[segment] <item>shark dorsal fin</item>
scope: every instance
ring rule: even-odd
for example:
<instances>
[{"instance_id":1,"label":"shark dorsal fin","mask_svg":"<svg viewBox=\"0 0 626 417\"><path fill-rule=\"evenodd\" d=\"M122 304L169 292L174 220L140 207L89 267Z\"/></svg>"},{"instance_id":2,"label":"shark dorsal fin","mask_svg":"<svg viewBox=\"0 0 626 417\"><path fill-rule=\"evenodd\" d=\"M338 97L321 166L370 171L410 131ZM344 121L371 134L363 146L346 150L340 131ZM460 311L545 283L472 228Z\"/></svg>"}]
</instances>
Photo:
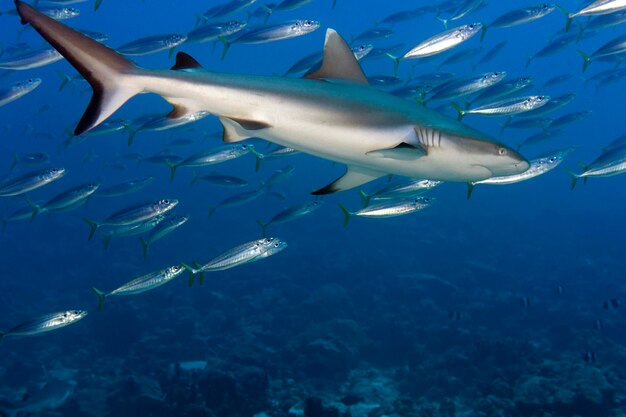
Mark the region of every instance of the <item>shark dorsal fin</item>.
<instances>
[{"instance_id":1,"label":"shark dorsal fin","mask_svg":"<svg viewBox=\"0 0 626 417\"><path fill-rule=\"evenodd\" d=\"M192 57L190 55L183 52L178 52L176 56L176 60L175 65L170 70L183 70L198 69L202 69L202 66Z\"/></svg>"},{"instance_id":2,"label":"shark dorsal fin","mask_svg":"<svg viewBox=\"0 0 626 417\"><path fill-rule=\"evenodd\" d=\"M323 60L321 66L315 71L305 75L304 78L313 79L334 79L350 81L360 83L369 84L352 50L341 36L334 29L328 29L326 33L326 37L323 54Z\"/></svg>"}]
</instances>

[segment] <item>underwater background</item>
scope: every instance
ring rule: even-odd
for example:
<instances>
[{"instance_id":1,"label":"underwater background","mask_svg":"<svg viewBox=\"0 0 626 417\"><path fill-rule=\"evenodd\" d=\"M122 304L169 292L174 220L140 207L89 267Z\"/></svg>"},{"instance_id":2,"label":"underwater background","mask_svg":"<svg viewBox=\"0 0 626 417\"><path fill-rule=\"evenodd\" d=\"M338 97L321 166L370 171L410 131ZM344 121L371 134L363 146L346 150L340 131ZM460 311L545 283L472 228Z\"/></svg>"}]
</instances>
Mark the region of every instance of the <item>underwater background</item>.
<instances>
[{"instance_id":1,"label":"underwater background","mask_svg":"<svg viewBox=\"0 0 626 417\"><path fill-rule=\"evenodd\" d=\"M159 132L139 132L129 148L125 131L95 137L64 147L68 129L73 130L89 101L90 89L86 82L71 82L60 91L57 70L70 75L76 73L65 60L34 70L1 72L2 85L40 76L42 85L21 99L0 108L0 173L3 177L30 170L18 164L12 172L13 154L48 153L52 165L66 168L65 177L27 195L31 201L44 200L84 181L99 181L105 186L149 175L156 177L148 187L126 197L108 198L95 195L80 209L8 223L0 237L0 329L6 330L28 318L55 311L84 308L90 315L74 326L37 336L5 339L0 346L0 396L14 404L49 381L73 381L76 390L59 405L33 411L41 416L341 416L626 416L626 321L620 301L626 297L626 231L624 177L594 178L570 191L570 176L560 167L531 181L505 186L478 185L468 200L465 184L446 183L428 193L437 200L428 209L412 215L385 219L352 218L345 229L339 203L355 210L362 204L355 189L324 197L321 209L292 222L270 226L267 233L289 243L281 254L230 270L206 274L203 285L188 286L186 276L146 294L109 299L100 312L91 286L110 290L136 277L180 262L205 262L230 248L262 236L257 220L266 220L285 207L314 200L310 193L340 176L345 167L304 154L264 161L258 173L252 154L220 165L196 169L200 174L214 171L246 178L251 190L285 164L296 167L288 181L274 186L287 200L267 195L241 206L220 208L209 218L209 207L240 191L201 183L190 185L195 169L180 169L172 182L169 167L140 161L165 150L184 157L221 144L221 125L211 116L180 128ZM578 49L589 52L624 32L624 26L604 29L526 67L527 58L546 45L551 36L564 30L565 16L557 10L542 19L512 28L490 28L482 42L479 35L434 59L401 61L398 75L404 82L410 75L444 71L466 76L488 71L507 71L509 77L532 76L535 90L553 96L573 92L577 98L556 115L591 109L590 117L565 127L562 135L520 149L529 158L551 150L577 146L562 166L580 172L577 162L591 163L605 145L624 133L624 78L598 90L587 78L616 64L594 61L583 75ZM314 0L298 9L273 13L269 20L318 19L322 27L309 35L267 44L232 46L222 61L222 44L181 44L175 50L187 52L211 71L282 76L297 59L322 49L326 27L335 29L348 40L395 12L433 4L425 1L337 0ZM146 35L188 32L194 27L195 17L217 1L105 0L96 13L91 2L76 5L82 12L66 24L108 34L107 45L115 47ZM179 199L175 212L191 216L187 223L152 246L145 259L138 237L114 238L106 251L99 236L88 242L89 228L81 218L101 219L131 204L164 198ZM431 12L394 26L391 38L370 41L377 48L401 43L403 52L444 28ZM514 148L539 129L500 129L505 119L467 115L463 121ZM5 47L21 41L38 48L45 43L32 29L24 29L16 16L1 15L0 40ZM172 108L157 95L133 97L115 116L133 120L146 114L167 114ZM487 0L483 6L454 23L488 22L510 10L535 3ZM366 75L394 75L393 61L383 58L360 61ZM148 68L171 68L175 58L164 51L134 59ZM440 63L457 51L481 47L474 58L437 68ZM6 216L25 203L24 197L1 198L0 214ZM473 68L483 54L502 40L507 45L493 60ZM544 82L560 74L572 74L564 83L543 89ZM560 5L571 11L583 6L582 1L564 0ZM261 153L266 149L265 141L251 140ZM2 0L0 10L11 10L13 2ZM171 141L183 138L193 140L180 145ZM247 19L244 11L228 18ZM441 110L456 118L450 106Z\"/></svg>"}]
</instances>

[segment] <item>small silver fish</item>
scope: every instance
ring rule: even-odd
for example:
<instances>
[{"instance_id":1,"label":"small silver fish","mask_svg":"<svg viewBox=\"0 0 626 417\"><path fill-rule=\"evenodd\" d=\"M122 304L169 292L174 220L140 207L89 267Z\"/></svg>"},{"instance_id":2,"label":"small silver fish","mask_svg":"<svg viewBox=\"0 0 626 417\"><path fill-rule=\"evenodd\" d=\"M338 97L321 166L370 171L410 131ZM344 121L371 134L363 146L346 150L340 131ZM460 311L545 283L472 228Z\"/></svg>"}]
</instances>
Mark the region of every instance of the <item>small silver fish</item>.
<instances>
[{"instance_id":1,"label":"small silver fish","mask_svg":"<svg viewBox=\"0 0 626 417\"><path fill-rule=\"evenodd\" d=\"M272 255L278 253L288 245L277 238L262 238L235 247L216 257L204 265L194 264L195 268L182 264L190 273L190 278L189 285L192 285L194 275L199 274L199 282L202 286L204 272L214 272L228 269L262 259L267 256L261 256L270 251L268 255Z\"/></svg>"},{"instance_id":2,"label":"small silver fish","mask_svg":"<svg viewBox=\"0 0 626 417\"><path fill-rule=\"evenodd\" d=\"M249 153L253 145L241 144L229 144L195 154L175 164L168 163L170 170L170 180L173 181L177 169L181 167L200 167L222 163L239 158Z\"/></svg>"},{"instance_id":3,"label":"small silver fish","mask_svg":"<svg viewBox=\"0 0 626 417\"><path fill-rule=\"evenodd\" d=\"M41 187L54 181L64 176L65 174L65 169L60 167L56 168L56 167L28 173L18 177L0 180L0 197L13 196L20 195Z\"/></svg>"},{"instance_id":4,"label":"small silver fish","mask_svg":"<svg viewBox=\"0 0 626 417\"><path fill-rule=\"evenodd\" d=\"M149 249L152 244L163 237L172 232L184 224L189 220L189 215L170 215L172 216L167 216L165 220L161 222L150 232L149 236L145 239L141 238L140 241L142 245L143 250L144 258L147 258Z\"/></svg>"},{"instance_id":5,"label":"small silver fish","mask_svg":"<svg viewBox=\"0 0 626 417\"><path fill-rule=\"evenodd\" d=\"M440 33L422 42L413 48L402 57L403 59L422 58L438 54L442 52L450 49L468 40L480 31L482 27L482 23L473 23L471 24L463 25Z\"/></svg>"},{"instance_id":6,"label":"small silver fish","mask_svg":"<svg viewBox=\"0 0 626 417\"><path fill-rule=\"evenodd\" d=\"M94 221L84 216L83 219L90 227L90 234L88 240L92 238L97 229L103 226L123 226L132 225L138 223L142 223L160 214L164 214L172 209L178 204L178 200L174 199L165 199L157 201L139 204L130 207L117 212L101 222Z\"/></svg>"},{"instance_id":7,"label":"small silver fish","mask_svg":"<svg viewBox=\"0 0 626 417\"><path fill-rule=\"evenodd\" d=\"M157 35L141 38L123 45L116 49L117 51L122 54L129 56L142 56L166 50L171 50L187 40L187 36L180 34L165 34L161 35Z\"/></svg>"},{"instance_id":8,"label":"small silver fish","mask_svg":"<svg viewBox=\"0 0 626 417\"><path fill-rule=\"evenodd\" d=\"M87 311L81 310L68 310L44 315L25 322L18 325L5 332L0 332L0 343L6 336L26 336L37 335L46 332L56 330L74 323L82 319L87 316Z\"/></svg>"},{"instance_id":9,"label":"small silver fish","mask_svg":"<svg viewBox=\"0 0 626 417\"><path fill-rule=\"evenodd\" d=\"M67 190L61 193L47 201L42 205L33 205L33 211L32 218L43 212L66 211L80 206L86 202L98 189L100 185L98 182L89 182L91 183L82 184Z\"/></svg>"},{"instance_id":10,"label":"small silver fish","mask_svg":"<svg viewBox=\"0 0 626 417\"><path fill-rule=\"evenodd\" d=\"M179 276L185 269L179 265L174 265L155 272L144 275L134 279L110 292L105 292L93 287L92 289L98 297L98 307L101 311L106 297L115 296L123 296L139 294L159 287L169 282Z\"/></svg>"},{"instance_id":11,"label":"small silver fish","mask_svg":"<svg viewBox=\"0 0 626 417\"><path fill-rule=\"evenodd\" d=\"M346 207L341 204L339 205L344 215L344 227L347 227L349 221L352 216L368 217L373 218L384 218L400 216L422 210L428 207L435 200L431 197L416 197L418 198L387 201L382 203L368 206L355 212L350 212Z\"/></svg>"},{"instance_id":12,"label":"small silver fish","mask_svg":"<svg viewBox=\"0 0 626 417\"><path fill-rule=\"evenodd\" d=\"M443 184L443 182L424 179L412 179L401 183L385 187L375 192L367 193L361 190L359 193L365 208L369 205L370 200L406 199L407 198L415 197Z\"/></svg>"},{"instance_id":13,"label":"small silver fish","mask_svg":"<svg viewBox=\"0 0 626 417\"><path fill-rule=\"evenodd\" d=\"M53 48L52 48L43 48L38 50L28 51L18 55L11 56L8 60L0 61L0 69L15 70L26 70L41 67L60 60L64 57Z\"/></svg>"},{"instance_id":14,"label":"small silver fish","mask_svg":"<svg viewBox=\"0 0 626 417\"><path fill-rule=\"evenodd\" d=\"M139 179L135 179L111 186L107 188L101 190L96 194L99 196L103 196L110 197L127 195L138 191L151 184L154 179L154 176L147 176Z\"/></svg>"},{"instance_id":15,"label":"small silver fish","mask_svg":"<svg viewBox=\"0 0 626 417\"><path fill-rule=\"evenodd\" d=\"M262 236L266 236L267 227L272 224L285 223L309 214L321 207L322 203L321 201L315 201L293 206L280 211L265 223L257 219L257 223L261 226Z\"/></svg>"},{"instance_id":16,"label":"small silver fish","mask_svg":"<svg viewBox=\"0 0 626 417\"><path fill-rule=\"evenodd\" d=\"M39 78L31 78L26 80L17 82L7 87L0 89L0 106L3 106L16 100L31 92L35 89L40 85L42 80Z\"/></svg>"},{"instance_id":17,"label":"small silver fish","mask_svg":"<svg viewBox=\"0 0 626 417\"><path fill-rule=\"evenodd\" d=\"M626 9L626 0L598 0L583 8L577 12L568 14L568 17L566 25L566 32L570 28L572 20L576 17L581 16L597 15L601 15L608 14L624 10Z\"/></svg>"},{"instance_id":18,"label":"small silver fish","mask_svg":"<svg viewBox=\"0 0 626 417\"><path fill-rule=\"evenodd\" d=\"M265 193L267 189L264 184L257 189L250 191L243 192L227 198L222 201L218 204L214 206L209 204L209 211L208 218L212 217L216 209L222 207L230 207L242 205L250 202L258 198Z\"/></svg>"},{"instance_id":19,"label":"small silver fish","mask_svg":"<svg viewBox=\"0 0 626 417\"><path fill-rule=\"evenodd\" d=\"M537 109L547 104L550 100L550 96L539 95L511 98L484 105L471 109L463 109L456 103L452 103L453 107L457 110L458 114L457 120L461 120L465 114L476 114L494 116L509 116Z\"/></svg>"},{"instance_id":20,"label":"small silver fish","mask_svg":"<svg viewBox=\"0 0 626 417\"><path fill-rule=\"evenodd\" d=\"M228 37L244 29L247 25L247 21L232 20L234 21L223 22L209 23L188 33L187 36L187 42L198 43L202 43L212 41L217 41L219 37Z\"/></svg>"}]
</instances>

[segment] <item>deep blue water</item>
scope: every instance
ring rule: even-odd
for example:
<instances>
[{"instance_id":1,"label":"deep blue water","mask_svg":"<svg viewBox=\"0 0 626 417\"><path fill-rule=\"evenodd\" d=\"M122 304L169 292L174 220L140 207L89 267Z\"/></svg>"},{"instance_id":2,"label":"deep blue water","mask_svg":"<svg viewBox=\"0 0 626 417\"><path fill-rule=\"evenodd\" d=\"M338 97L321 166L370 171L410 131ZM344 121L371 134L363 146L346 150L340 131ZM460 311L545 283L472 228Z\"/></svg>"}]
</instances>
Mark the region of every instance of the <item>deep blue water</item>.
<instances>
[{"instance_id":1,"label":"deep blue water","mask_svg":"<svg viewBox=\"0 0 626 417\"><path fill-rule=\"evenodd\" d=\"M0 174L9 176L13 153L47 152L53 164L67 168L66 177L27 195L33 201L44 200L86 180L100 180L104 186L147 175L157 177L149 187L128 196L115 198L93 197L80 209L8 224L0 239L0 329L5 330L29 318L66 309L87 309L90 315L74 326L34 337L7 338L0 347L0 393L9 401L60 375L76 382L76 392L57 409L40 415L100 416L153 415L209 416L296 415L306 397L322 397L325 406L347 410L338 400L350 393L363 398L351 415L448 416L617 416L626 414L626 340L623 307L603 309L605 300L625 300L624 177L594 178L570 191L570 177L561 167L532 181L506 186L479 185L468 202L464 184L445 184L431 192L436 202L422 213L387 219L353 218L345 229L338 202L356 210L361 204L355 189L325 197L321 209L293 222L270 226L269 234L288 242L288 248L276 256L223 272L208 274L203 286L188 287L186 276L151 292L132 297L110 298L99 312L92 285L109 291L137 276L180 262L205 262L232 247L260 237L257 219L268 219L282 208L312 200L310 193L340 176L345 168L305 154L265 162L257 174L252 155L220 165L197 169L201 174L214 171L248 178L251 189L287 163L296 166L292 178L276 187L288 201L265 197L243 206L220 209L208 220L208 207L239 191L203 184L189 186L194 169L180 169L171 183L168 168L124 159L125 154L153 155L166 148L183 157L221 144L221 127L214 116L169 132L139 133L129 149L125 132L95 137L65 149L66 129L73 130L89 100L90 90L85 82L75 82L60 91L57 71L76 73L65 60L42 68L3 74L1 85L40 76L44 83L31 94L0 108ZM565 16L559 10L538 21L506 29L490 29L482 43L483 53L504 39L508 46L494 59L475 71L507 71L509 78L528 75L542 94L576 93L576 100L552 116L592 109L590 118L565 127L564 135L521 149L526 157L573 145L578 148L562 165L579 172L576 162L591 163L607 143L624 133L624 79L596 92L593 82L585 87L578 48L588 53L625 31L623 26L603 30L525 68L526 59L564 29ZM321 28L305 37L258 45L234 45L222 62L220 44L184 44L176 49L190 54L211 71L272 75L284 73L298 58L322 49L325 28L334 28L348 40L391 13L428 3L339 0L333 11L330 0L315 0L297 10L275 13L269 22L301 18L320 20ZM97 13L90 3L76 5L82 13L67 24L108 34L112 48L139 37L162 33L185 33L193 28L195 14L218 2L105 0ZM81 218L101 219L133 203L163 198L179 198L176 213L191 215L188 223L154 244L145 260L137 237L114 239L106 252L99 236L88 242L88 227ZM376 48L402 42L405 51L443 28L430 12L395 27L393 37L372 42ZM438 69L437 64L458 50L481 46L480 35L435 59L401 62L399 76L444 71L468 76L479 57ZM504 119L469 115L463 121L514 147L537 130L499 130ZM123 106L115 116L132 119L150 113L168 113L171 107L159 97L142 94ZM534 2L492 1L457 23L488 22L508 11ZM5 48L17 41L18 17L2 15L0 39ZM151 68L169 68L174 60L166 51L135 59L139 65ZM364 73L393 75L391 60L363 60ZM0 213L6 216L25 203L23 197L1 199ZM206 369L194 372L176 371L177 362L207 361ZM539 89L546 80L567 72L574 77L548 91ZM36 48L44 42L29 28L18 39ZM584 77L611 68L611 63L593 62ZM191 146L167 146L171 139L193 138ZM563 0L566 9L577 10L581 2ZM257 139L254 143L263 152L266 145ZM34 168L18 166L14 174ZM3 0L2 11L13 5Z\"/></svg>"}]
</instances>

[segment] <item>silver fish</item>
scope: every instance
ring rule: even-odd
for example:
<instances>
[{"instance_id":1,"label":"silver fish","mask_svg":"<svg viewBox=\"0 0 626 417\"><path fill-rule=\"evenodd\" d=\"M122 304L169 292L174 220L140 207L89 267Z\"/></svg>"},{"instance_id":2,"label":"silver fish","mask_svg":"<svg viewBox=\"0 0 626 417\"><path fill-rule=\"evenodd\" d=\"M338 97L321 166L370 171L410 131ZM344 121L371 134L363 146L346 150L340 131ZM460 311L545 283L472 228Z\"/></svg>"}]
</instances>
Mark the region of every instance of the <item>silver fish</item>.
<instances>
[{"instance_id":1,"label":"silver fish","mask_svg":"<svg viewBox=\"0 0 626 417\"><path fill-rule=\"evenodd\" d=\"M432 189L442 184L444 182L424 179L413 179L385 187L375 192L370 193L360 190L359 194L362 200L364 208L368 206L371 200L405 199L415 197Z\"/></svg>"},{"instance_id":2,"label":"silver fish","mask_svg":"<svg viewBox=\"0 0 626 417\"><path fill-rule=\"evenodd\" d=\"M6 227L9 222L12 222L24 220L30 220L32 217L32 204L40 205L46 202L42 200L43 201L38 201L34 203L30 203L23 206L19 208L10 214L6 216L2 216L1 220L2 224L2 230L5 231Z\"/></svg>"},{"instance_id":3,"label":"silver fish","mask_svg":"<svg viewBox=\"0 0 626 417\"><path fill-rule=\"evenodd\" d=\"M18 177L11 178L0 180L0 197L13 196L20 195L39 188L56 180L64 176L65 174L65 169L60 167L56 168L56 167L28 173Z\"/></svg>"},{"instance_id":4,"label":"silver fish","mask_svg":"<svg viewBox=\"0 0 626 417\"><path fill-rule=\"evenodd\" d=\"M482 23L470 23L472 24L463 25L440 33L422 42L413 48L402 57L403 59L422 58L435 55L450 49L468 40L480 31L482 27Z\"/></svg>"},{"instance_id":5,"label":"silver fish","mask_svg":"<svg viewBox=\"0 0 626 417\"><path fill-rule=\"evenodd\" d=\"M98 182L89 182L91 183L82 184L67 190L50 199L41 205L37 205L33 204L33 209L32 218L43 212L62 211L66 211L83 205L98 189L100 185Z\"/></svg>"},{"instance_id":6,"label":"silver fish","mask_svg":"<svg viewBox=\"0 0 626 417\"><path fill-rule=\"evenodd\" d=\"M40 165L49 162L49 155L45 153L39 152L34 152L30 153L20 156L15 152L13 154L13 162L9 170L13 170L18 164L22 165L31 166Z\"/></svg>"},{"instance_id":7,"label":"silver fish","mask_svg":"<svg viewBox=\"0 0 626 417\"><path fill-rule=\"evenodd\" d=\"M484 105L470 109L463 109L456 103L452 103L453 107L458 111L458 120L462 119L465 114L475 114L495 116L508 116L522 113L537 109L547 104L550 100L550 96L539 95L511 98Z\"/></svg>"},{"instance_id":8,"label":"silver fish","mask_svg":"<svg viewBox=\"0 0 626 417\"><path fill-rule=\"evenodd\" d=\"M195 267L191 267L185 264L181 264L190 272L190 278L189 285L192 286L194 275L199 274L199 282L202 286L204 272L212 272L224 270L232 268L258 260L263 259L266 252L271 251L269 254L274 254L284 249L288 245L277 238L264 238L245 243L235 247L216 257L204 265L194 264Z\"/></svg>"},{"instance_id":9,"label":"silver fish","mask_svg":"<svg viewBox=\"0 0 626 417\"><path fill-rule=\"evenodd\" d=\"M3 106L18 99L27 94L31 92L35 89L40 85L42 80L39 78L31 78L26 80L17 82L7 87L0 89L0 106Z\"/></svg>"},{"instance_id":10,"label":"silver fish","mask_svg":"<svg viewBox=\"0 0 626 417\"><path fill-rule=\"evenodd\" d=\"M175 164L171 163L167 163L170 169L170 180L173 181L177 169L181 167L200 167L222 163L239 158L249 153L253 145L241 144L231 144L212 149L195 154Z\"/></svg>"},{"instance_id":11,"label":"silver fish","mask_svg":"<svg viewBox=\"0 0 626 417\"><path fill-rule=\"evenodd\" d=\"M172 232L184 224L189 220L189 216L185 215L172 215L168 216L154 228L146 239L141 238L140 241L142 245L143 250L144 258L147 258L148 254L149 248L152 244L163 237Z\"/></svg>"},{"instance_id":12,"label":"silver fish","mask_svg":"<svg viewBox=\"0 0 626 417\"><path fill-rule=\"evenodd\" d=\"M103 245L105 250L107 250L113 238L137 236L147 233L151 231L167 218L167 213L163 214L160 214L149 219L143 222L120 226L111 226L104 229L99 229L98 231L103 237Z\"/></svg>"},{"instance_id":13,"label":"silver fish","mask_svg":"<svg viewBox=\"0 0 626 417\"><path fill-rule=\"evenodd\" d=\"M165 199L154 202L144 203L132 206L117 212L101 222L94 221L84 216L83 219L90 227L90 234L88 240L92 238L97 229L103 226L123 226L132 225L138 223L142 223L156 216L167 212L172 209L178 204L178 200L174 199Z\"/></svg>"},{"instance_id":14,"label":"silver fish","mask_svg":"<svg viewBox=\"0 0 626 417\"><path fill-rule=\"evenodd\" d=\"M505 185L528 180L544 174L552 170L560 165L570 153L574 151L574 147L569 148L547 153L536 158L530 160L530 167L526 172L510 176L494 177L480 181L468 183L467 199L471 197L474 187L478 184Z\"/></svg>"},{"instance_id":15,"label":"silver fish","mask_svg":"<svg viewBox=\"0 0 626 417\"><path fill-rule=\"evenodd\" d=\"M481 35L481 40L484 38L489 27L500 28L506 28L515 26L534 21L550 14L556 9L556 5L552 4L541 4L539 5L526 7L508 12L495 19L492 23L483 27L483 31Z\"/></svg>"},{"instance_id":16,"label":"silver fish","mask_svg":"<svg viewBox=\"0 0 626 417\"><path fill-rule=\"evenodd\" d=\"M224 49L222 55L223 60L232 44L258 44L272 42L302 36L310 33L318 29L320 25L319 21L309 20L293 20L285 22L254 27L249 27L240 35L231 40L222 37L218 37L224 45Z\"/></svg>"},{"instance_id":17,"label":"silver fish","mask_svg":"<svg viewBox=\"0 0 626 417\"><path fill-rule=\"evenodd\" d=\"M187 36L187 42L200 43L218 40L218 37L228 37L244 29L247 25L246 21L233 20L233 21L209 23L188 33Z\"/></svg>"},{"instance_id":18,"label":"silver fish","mask_svg":"<svg viewBox=\"0 0 626 417\"><path fill-rule=\"evenodd\" d=\"M111 186L102 190L98 191L97 195L100 196L113 197L127 195L139 191L153 182L154 178L153 176L147 176L139 179L135 179Z\"/></svg>"},{"instance_id":19,"label":"silver fish","mask_svg":"<svg viewBox=\"0 0 626 417\"><path fill-rule=\"evenodd\" d=\"M503 71L499 72L491 72L459 79L448 82L441 85L431 91L431 95L427 101L457 98L478 92L495 85L501 82L506 77L507 73Z\"/></svg>"},{"instance_id":20,"label":"silver fish","mask_svg":"<svg viewBox=\"0 0 626 417\"><path fill-rule=\"evenodd\" d=\"M622 35L615 38L602 46L596 50L593 54L589 55L586 54L582 51L578 51L579 55L583 58L583 72L585 72L592 60L611 56L626 53L626 35Z\"/></svg>"},{"instance_id":21,"label":"silver fish","mask_svg":"<svg viewBox=\"0 0 626 417\"><path fill-rule=\"evenodd\" d=\"M285 223L309 214L321 207L322 203L321 201L313 201L308 203L292 206L283 210L282 210L275 215L268 221L264 223L260 220L256 221L260 225L262 232L262 236L265 237L267 229L271 224Z\"/></svg>"},{"instance_id":22,"label":"silver fish","mask_svg":"<svg viewBox=\"0 0 626 417\"><path fill-rule=\"evenodd\" d=\"M130 132L128 142L128 146L132 145L136 133L141 132L157 132L171 129L183 126L200 120L210 115L210 113L205 111L196 112L175 116L165 115L167 116L157 115L158 116L151 115L134 121L128 128ZM136 128L132 125L140 125Z\"/></svg>"},{"instance_id":23,"label":"silver fish","mask_svg":"<svg viewBox=\"0 0 626 417\"><path fill-rule=\"evenodd\" d=\"M571 23L574 18L579 16L600 15L608 14L621 11L626 9L626 0L597 0L577 12L573 13L569 13L566 25L566 31L569 30Z\"/></svg>"},{"instance_id":24,"label":"silver fish","mask_svg":"<svg viewBox=\"0 0 626 417\"><path fill-rule=\"evenodd\" d=\"M197 16L196 26L201 23L204 22L225 17L231 15L247 8L256 2L256 0L230 0L230 1L217 5L209 9L203 14Z\"/></svg>"},{"instance_id":25,"label":"silver fish","mask_svg":"<svg viewBox=\"0 0 626 417\"><path fill-rule=\"evenodd\" d=\"M80 10L74 8L66 7L38 7L37 10L41 13L53 19L58 20L64 20L79 16L80 14ZM0 12L0 14L18 15L17 10L8 10L10 11Z\"/></svg>"},{"instance_id":26,"label":"silver fish","mask_svg":"<svg viewBox=\"0 0 626 417\"><path fill-rule=\"evenodd\" d=\"M28 51L22 54L11 56L8 60L0 61L0 69L17 70L26 70L41 67L60 60L64 57L53 48L52 48L43 48L38 50Z\"/></svg>"},{"instance_id":27,"label":"silver fish","mask_svg":"<svg viewBox=\"0 0 626 417\"><path fill-rule=\"evenodd\" d=\"M191 183L191 185L195 184L201 180L220 187L233 188L239 188L244 187L248 185L248 181L244 179L234 176L213 173L211 174L200 176L196 173L195 173Z\"/></svg>"},{"instance_id":28,"label":"silver fish","mask_svg":"<svg viewBox=\"0 0 626 417\"><path fill-rule=\"evenodd\" d=\"M187 40L187 36L180 34L164 34L162 35L155 35L139 39L125 44L117 48L117 51L122 54L129 56L139 56L146 55L166 50L171 50Z\"/></svg>"},{"instance_id":29,"label":"silver fish","mask_svg":"<svg viewBox=\"0 0 626 417\"><path fill-rule=\"evenodd\" d=\"M110 292L105 292L93 287L92 289L98 297L98 307L101 311L106 297L113 296L126 296L139 294L159 287L167 283L176 278L183 273L185 269L179 265L175 265L136 278Z\"/></svg>"},{"instance_id":30,"label":"silver fish","mask_svg":"<svg viewBox=\"0 0 626 417\"><path fill-rule=\"evenodd\" d=\"M260 197L266 191L266 187L264 185L255 190L243 192L227 198L222 201L218 204L214 206L209 204L209 210L208 217L211 218L217 208L239 206L250 202Z\"/></svg>"},{"instance_id":31,"label":"silver fish","mask_svg":"<svg viewBox=\"0 0 626 417\"><path fill-rule=\"evenodd\" d=\"M589 165L581 165L584 172L577 174L567 169L567 171L570 175L572 180L570 189L574 189L578 179L583 178L586 185L588 177L607 177L621 174L626 172L626 147L624 144L624 139L620 137L614 141L605 148L600 156Z\"/></svg>"},{"instance_id":32,"label":"silver fish","mask_svg":"<svg viewBox=\"0 0 626 417\"><path fill-rule=\"evenodd\" d=\"M344 215L344 227L347 227L349 221L352 216L356 216L374 218L383 218L394 217L408 214L425 209L435 200L431 197L418 197L411 199L395 200L387 201L373 205L368 206L355 212L350 212L346 207L341 204L339 205Z\"/></svg>"},{"instance_id":33,"label":"silver fish","mask_svg":"<svg viewBox=\"0 0 626 417\"><path fill-rule=\"evenodd\" d=\"M0 332L0 343L6 336L31 336L59 329L74 323L86 317L88 311L80 310L70 310L47 314L27 321L16 326L5 332Z\"/></svg>"}]
</instances>

